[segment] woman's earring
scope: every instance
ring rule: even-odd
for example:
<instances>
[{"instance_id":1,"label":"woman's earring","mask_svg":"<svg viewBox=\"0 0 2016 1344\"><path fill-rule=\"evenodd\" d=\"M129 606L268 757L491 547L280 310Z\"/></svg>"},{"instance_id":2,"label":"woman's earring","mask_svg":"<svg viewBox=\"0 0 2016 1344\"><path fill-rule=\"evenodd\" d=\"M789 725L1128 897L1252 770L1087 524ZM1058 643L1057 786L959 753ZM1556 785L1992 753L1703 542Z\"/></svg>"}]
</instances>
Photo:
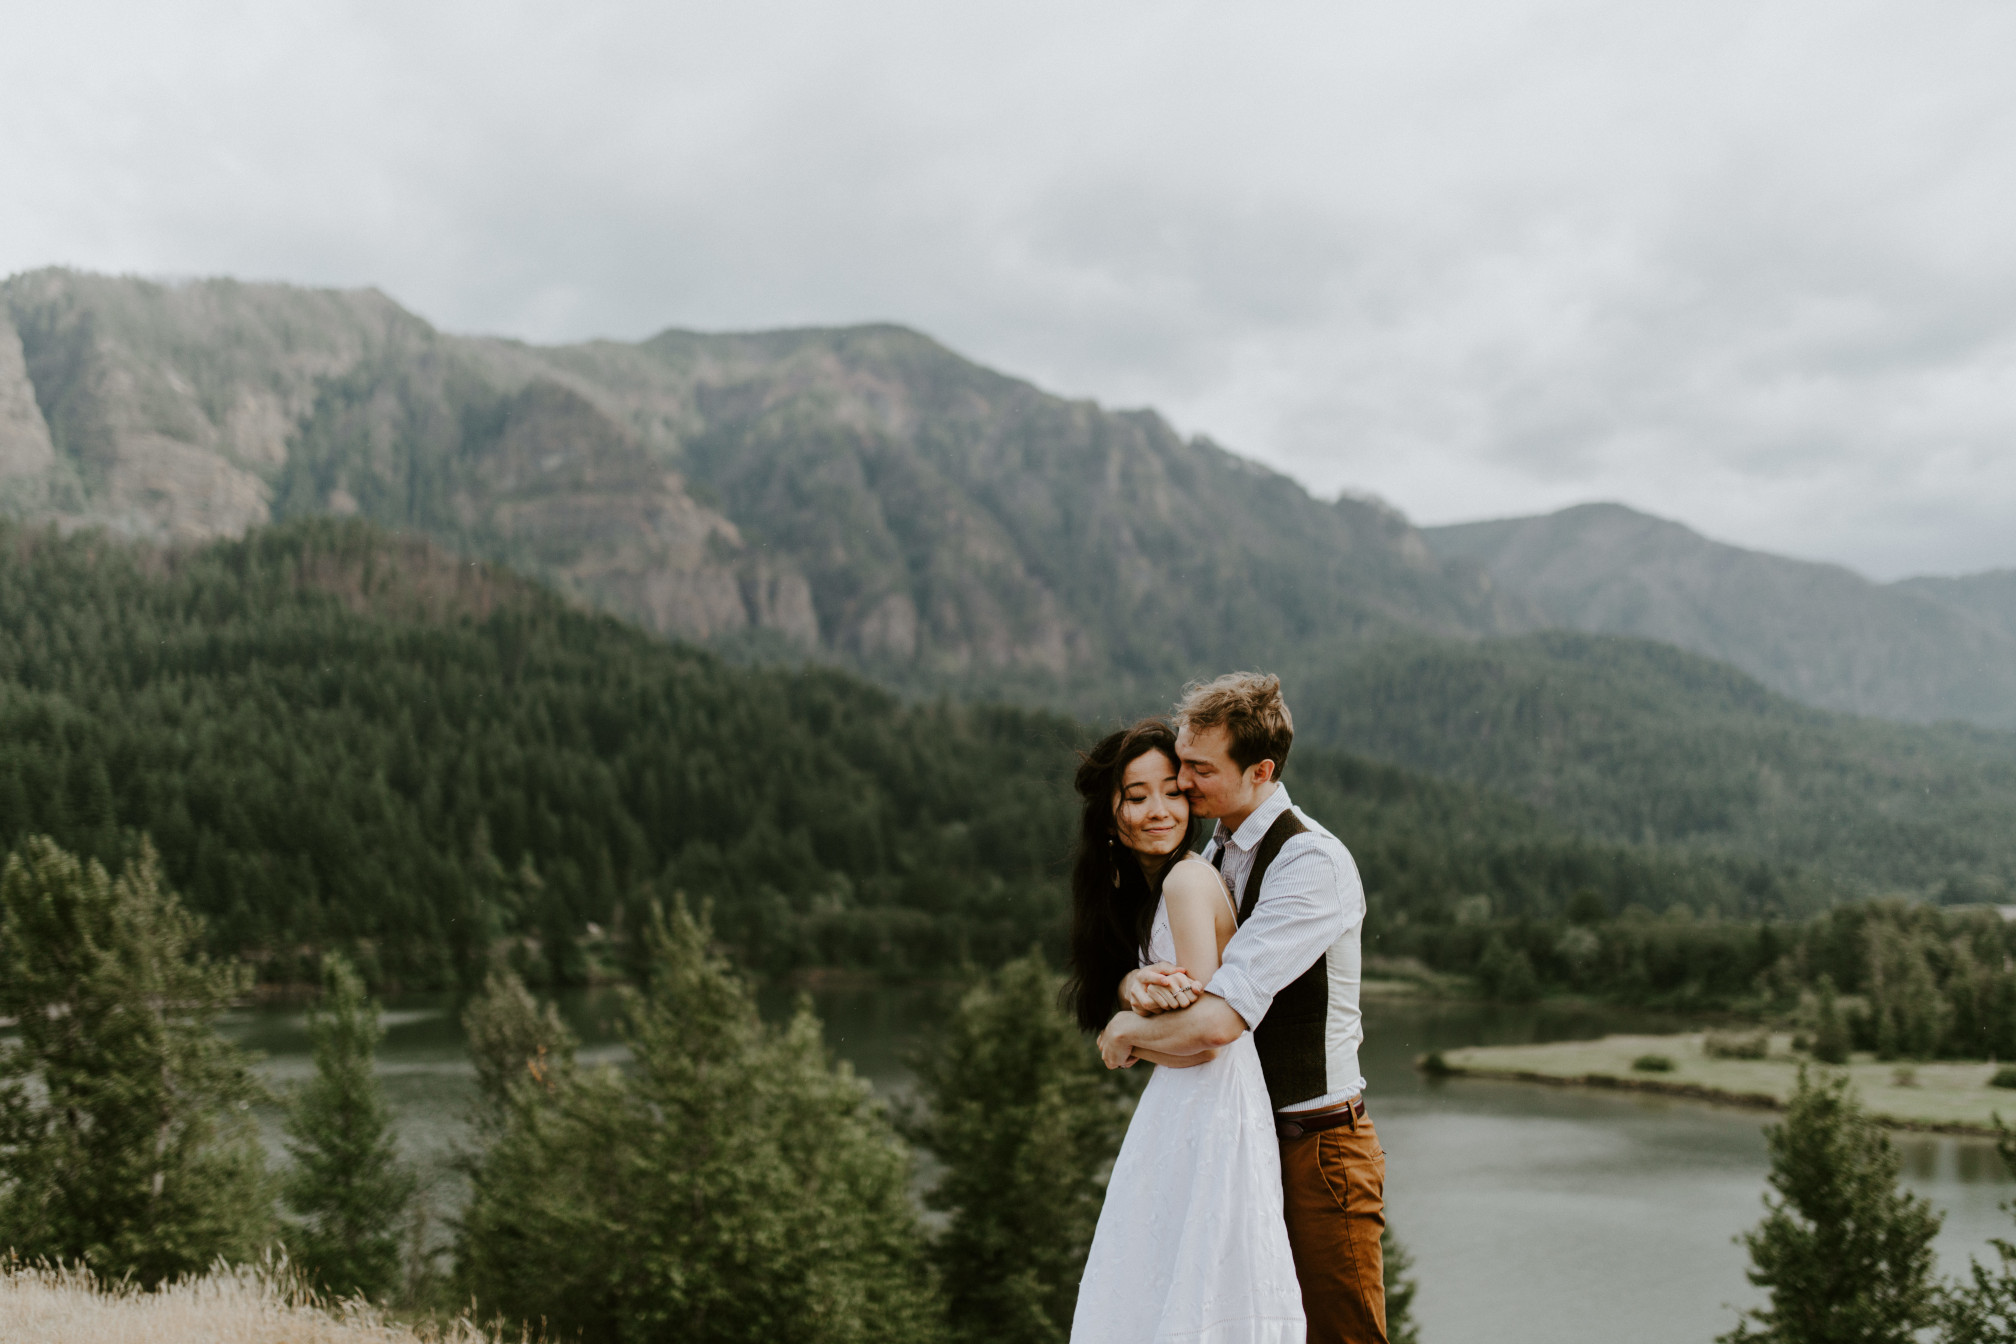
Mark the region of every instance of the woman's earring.
<instances>
[{"instance_id":1,"label":"woman's earring","mask_svg":"<svg viewBox=\"0 0 2016 1344\"><path fill-rule=\"evenodd\" d=\"M1119 865L1117 837L1109 836L1109 857L1112 861L1113 869L1112 883L1114 888L1119 888L1121 884L1120 869Z\"/></svg>"}]
</instances>

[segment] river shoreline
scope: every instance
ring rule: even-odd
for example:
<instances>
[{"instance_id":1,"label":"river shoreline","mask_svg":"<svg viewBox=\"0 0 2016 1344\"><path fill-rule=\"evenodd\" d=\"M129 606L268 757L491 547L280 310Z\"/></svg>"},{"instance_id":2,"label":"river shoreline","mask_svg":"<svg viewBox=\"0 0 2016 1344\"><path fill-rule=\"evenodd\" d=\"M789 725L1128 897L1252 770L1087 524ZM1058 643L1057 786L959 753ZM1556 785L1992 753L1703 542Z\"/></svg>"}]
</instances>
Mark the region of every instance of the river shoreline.
<instances>
[{"instance_id":1,"label":"river shoreline","mask_svg":"<svg viewBox=\"0 0 2016 1344\"><path fill-rule=\"evenodd\" d=\"M1418 1056L1415 1066L1430 1077L1461 1078L1640 1093L1745 1109L1783 1111L1802 1067L1827 1068L1790 1049L1790 1036L1772 1035L1766 1056L1755 1059L1714 1058L1703 1050L1703 1032L1662 1036L1614 1035L1595 1041L1468 1047ZM1868 1113L1883 1126L1902 1131L1981 1137L1996 1137L2001 1112L2016 1116L2016 1093L1987 1085L1999 1067L1993 1062L1881 1062L1866 1054L1856 1054L1842 1069ZM1646 1056L1662 1057L1671 1067L1655 1072L1634 1069L1632 1062Z\"/></svg>"}]
</instances>

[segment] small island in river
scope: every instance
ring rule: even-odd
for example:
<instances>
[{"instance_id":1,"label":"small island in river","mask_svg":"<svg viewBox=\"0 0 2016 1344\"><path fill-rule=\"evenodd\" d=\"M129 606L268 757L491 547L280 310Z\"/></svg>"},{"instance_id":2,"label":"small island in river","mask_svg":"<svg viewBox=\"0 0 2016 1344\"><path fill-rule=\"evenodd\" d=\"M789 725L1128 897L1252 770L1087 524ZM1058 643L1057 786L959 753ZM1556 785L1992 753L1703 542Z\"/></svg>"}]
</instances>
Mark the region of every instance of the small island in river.
<instances>
[{"instance_id":1,"label":"small island in river","mask_svg":"<svg viewBox=\"0 0 2016 1344\"><path fill-rule=\"evenodd\" d=\"M1705 1050L1706 1032L1664 1036L1612 1035L1599 1040L1452 1049L1421 1057L1418 1065L1429 1074L1649 1092L1724 1104L1782 1109L1794 1089L1800 1064L1829 1068L1792 1049L1790 1034L1772 1034L1761 1058L1716 1057ZM1977 1061L1882 1061L1858 1051L1843 1068L1867 1112L1893 1128L1965 1134L1995 1134L1998 1112L2016 1124L2016 1093L1989 1083L2005 1065ZM1661 1059L1667 1067L1644 1067Z\"/></svg>"}]
</instances>

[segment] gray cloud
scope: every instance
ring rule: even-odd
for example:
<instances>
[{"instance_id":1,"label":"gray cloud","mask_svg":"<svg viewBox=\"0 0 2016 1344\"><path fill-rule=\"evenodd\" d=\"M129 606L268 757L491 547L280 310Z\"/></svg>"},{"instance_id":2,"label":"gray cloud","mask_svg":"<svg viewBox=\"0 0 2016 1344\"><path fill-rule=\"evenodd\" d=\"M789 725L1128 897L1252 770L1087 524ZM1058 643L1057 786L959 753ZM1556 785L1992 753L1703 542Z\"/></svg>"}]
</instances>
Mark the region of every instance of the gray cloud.
<instances>
[{"instance_id":1,"label":"gray cloud","mask_svg":"<svg viewBox=\"0 0 2016 1344\"><path fill-rule=\"evenodd\" d=\"M442 326L559 340L660 329L899 319L1057 390L1148 405L1326 490L1371 489L1431 522L1617 498L1750 545L1843 561L1880 575L2016 564L2016 98L2005 75L2016 13L2001 5L1456 3L1429 6L825 3L36 6L6 0L0 59L0 271L58 262L103 269L379 285Z\"/></svg>"}]
</instances>

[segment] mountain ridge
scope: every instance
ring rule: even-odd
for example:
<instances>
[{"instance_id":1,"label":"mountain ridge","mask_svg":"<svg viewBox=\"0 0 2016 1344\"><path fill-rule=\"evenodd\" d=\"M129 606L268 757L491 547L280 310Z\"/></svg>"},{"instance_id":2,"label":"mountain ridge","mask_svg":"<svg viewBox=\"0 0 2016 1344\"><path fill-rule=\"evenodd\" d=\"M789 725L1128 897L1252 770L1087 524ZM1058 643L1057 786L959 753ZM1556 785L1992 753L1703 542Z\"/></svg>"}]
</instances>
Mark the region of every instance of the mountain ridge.
<instances>
[{"instance_id":1,"label":"mountain ridge","mask_svg":"<svg viewBox=\"0 0 2016 1344\"><path fill-rule=\"evenodd\" d=\"M671 328L634 345L606 340L548 349L502 338L447 336L379 294L199 280L177 285L41 270L0 282L0 506L12 515L154 539L235 536L264 521L322 513L357 515L538 574L578 597L665 634L766 654L833 659L895 684L1120 712L1207 666L1312 664L1395 632L1465 638L1532 628L1536 614L1467 562L1438 559L1404 516L1365 500L1318 501L1289 478L1173 429L1154 411L1112 411L973 364L925 336L891 324L716 335ZM46 431L47 452L24 409L31 398Z\"/></svg>"},{"instance_id":2,"label":"mountain ridge","mask_svg":"<svg viewBox=\"0 0 2016 1344\"><path fill-rule=\"evenodd\" d=\"M1536 605L1549 623L1565 629L1652 639L1730 663L1782 693L1823 708L1916 723L1955 719L2000 728L2016 727L2016 576L1987 575L1878 584L1842 566L1793 559L1714 542L1682 524L1611 503L1577 505L1552 514L1425 528L1421 536L1440 555L1479 562L1499 583Z\"/></svg>"},{"instance_id":3,"label":"mountain ridge","mask_svg":"<svg viewBox=\"0 0 2016 1344\"><path fill-rule=\"evenodd\" d=\"M1318 500L1288 477L1172 427L1158 414L1054 396L894 323L717 334L670 327L636 343L604 340L557 347L441 332L376 290L333 291L219 280L171 284L45 269L0 281L0 514L157 540L199 541L301 516L353 515L533 574L575 598L656 631L762 661L832 661L909 692L998 698L1108 717L1159 706L1184 679L1232 666L1264 666L1307 681L1393 639L1477 640L1559 628L1656 640L1724 661L1807 705L1919 723L1947 719L2016 728L2016 573L1875 585L1847 570L1723 546L1674 523L1612 505L1422 530L1374 499Z\"/></svg>"}]
</instances>

